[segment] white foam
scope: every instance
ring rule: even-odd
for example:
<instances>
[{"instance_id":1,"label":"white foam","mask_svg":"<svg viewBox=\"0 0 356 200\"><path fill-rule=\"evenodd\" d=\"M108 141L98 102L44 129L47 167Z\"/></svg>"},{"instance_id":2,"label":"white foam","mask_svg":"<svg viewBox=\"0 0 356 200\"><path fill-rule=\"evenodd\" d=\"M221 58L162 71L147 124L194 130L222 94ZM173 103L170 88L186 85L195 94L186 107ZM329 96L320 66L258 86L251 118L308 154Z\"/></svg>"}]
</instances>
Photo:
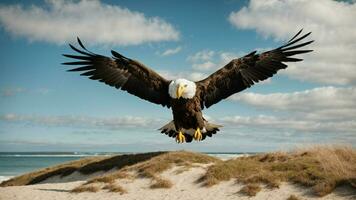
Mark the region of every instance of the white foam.
<instances>
[{"instance_id":1,"label":"white foam","mask_svg":"<svg viewBox=\"0 0 356 200\"><path fill-rule=\"evenodd\" d=\"M0 176L0 183L2 183L2 182L12 178L14 176Z\"/></svg>"}]
</instances>

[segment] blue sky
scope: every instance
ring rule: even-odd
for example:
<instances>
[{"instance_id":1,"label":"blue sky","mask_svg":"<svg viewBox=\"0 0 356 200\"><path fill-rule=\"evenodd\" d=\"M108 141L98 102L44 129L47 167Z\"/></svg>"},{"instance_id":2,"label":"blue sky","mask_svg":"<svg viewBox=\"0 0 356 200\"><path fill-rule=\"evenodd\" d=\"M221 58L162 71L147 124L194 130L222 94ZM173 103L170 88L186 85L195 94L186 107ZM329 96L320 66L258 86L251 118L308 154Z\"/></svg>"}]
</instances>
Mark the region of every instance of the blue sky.
<instances>
[{"instance_id":1,"label":"blue sky","mask_svg":"<svg viewBox=\"0 0 356 200\"><path fill-rule=\"evenodd\" d=\"M356 41L356 28L352 25L356 10L356 4L352 2L318 1L197 1L191 2L167 1L2 1L0 5L0 112L0 151L149 151L182 149L202 151L265 151L290 148L317 143L338 143L355 144L356 91L355 86L356 45L350 41ZM77 74L65 72L67 68L59 63L69 61L60 55L71 52L67 42L75 43L76 35L94 52L106 55L113 49L126 56L140 61L168 78L182 78L198 80L208 75L231 60L257 49L261 51L279 46L301 28L314 33L310 37L316 41L312 47L315 51L310 55L302 57L306 60L292 65L276 76L205 110L204 114L211 120L225 126L219 134L200 143L176 144L172 138L162 135L156 130L172 119L170 110L147 102L98 82L90 80ZM336 13L335 7L343 11Z\"/></svg>"}]
</instances>

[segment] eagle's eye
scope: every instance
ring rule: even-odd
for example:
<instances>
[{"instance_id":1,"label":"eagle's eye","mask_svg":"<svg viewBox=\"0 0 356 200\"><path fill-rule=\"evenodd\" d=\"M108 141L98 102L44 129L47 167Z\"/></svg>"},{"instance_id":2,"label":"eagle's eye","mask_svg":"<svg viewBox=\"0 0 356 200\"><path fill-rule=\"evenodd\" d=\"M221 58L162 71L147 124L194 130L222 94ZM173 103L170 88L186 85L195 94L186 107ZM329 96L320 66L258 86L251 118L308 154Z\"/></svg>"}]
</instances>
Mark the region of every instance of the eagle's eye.
<instances>
[{"instance_id":1,"label":"eagle's eye","mask_svg":"<svg viewBox=\"0 0 356 200\"><path fill-rule=\"evenodd\" d=\"M187 87L187 84L185 84L184 87Z\"/></svg>"}]
</instances>

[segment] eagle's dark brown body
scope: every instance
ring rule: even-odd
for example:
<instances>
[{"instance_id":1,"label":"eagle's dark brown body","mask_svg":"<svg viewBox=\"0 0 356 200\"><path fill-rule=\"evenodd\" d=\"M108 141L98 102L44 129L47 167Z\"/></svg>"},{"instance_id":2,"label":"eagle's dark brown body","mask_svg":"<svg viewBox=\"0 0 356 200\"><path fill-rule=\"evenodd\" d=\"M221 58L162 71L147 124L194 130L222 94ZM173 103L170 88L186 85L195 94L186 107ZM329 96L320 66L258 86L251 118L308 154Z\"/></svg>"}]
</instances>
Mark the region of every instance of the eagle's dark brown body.
<instances>
[{"instance_id":1,"label":"eagle's dark brown body","mask_svg":"<svg viewBox=\"0 0 356 200\"><path fill-rule=\"evenodd\" d=\"M174 123L176 130L180 130L183 128L188 130L193 128L196 129L198 128L203 129L204 127L204 121L201 110L200 100L197 95L190 99L182 99L184 98L176 99L171 99L171 103Z\"/></svg>"},{"instance_id":2,"label":"eagle's dark brown body","mask_svg":"<svg viewBox=\"0 0 356 200\"><path fill-rule=\"evenodd\" d=\"M78 37L78 42L82 49L82 51L71 45L69 46L81 55L71 55L63 54L67 57L76 59L76 62L68 62L63 64L70 65L82 65L68 71L79 71L84 72L80 75L88 76L91 79L99 81L132 94L153 103L172 108L173 114L173 121L162 127L161 132L171 137L179 136L179 141L183 140L181 132L184 132L186 142L192 141L192 135L188 130L197 130L198 128L202 130L202 138L198 137L198 140L205 139L206 136L211 136L218 131L220 126L208 123L203 117L201 110L209 107L234 94L252 86L257 83L273 76L278 70L287 68L286 62L295 62L302 61L302 59L291 57L295 55L307 53L313 50L299 50L300 47L304 47L314 41L299 43L311 33L298 37L302 31L301 29L294 37L285 44L277 48L258 54L254 51L238 59L234 59L226 65L205 79L197 82L190 82L196 86L196 91L188 98L172 97L175 93L169 93L171 88L168 86L175 81L167 80L149 68L139 62L126 57L112 50L113 59L111 58L96 54L86 49ZM179 86L178 95L181 87Z\"/></svg>"},{"instance_id":3,"label":"eagle's dark brown body","mask_svg":"<svg viewBox=\"0 0 356 200\"><path fill-rule=\"evenodd\" d=\"M171 103L173 116L173 120L174 128L168 126L160 128L161 132L171 137L175 137L181 130L185 137L185 142L191 142L193 139L193 134L195 129L199 128L202 132L202 140L204 140L207 136L212 137L212 135L218 132L220 126L209 123L203 118L200 98L198 94L191 99L171 99Z\"/></svg>"}]
</instances>

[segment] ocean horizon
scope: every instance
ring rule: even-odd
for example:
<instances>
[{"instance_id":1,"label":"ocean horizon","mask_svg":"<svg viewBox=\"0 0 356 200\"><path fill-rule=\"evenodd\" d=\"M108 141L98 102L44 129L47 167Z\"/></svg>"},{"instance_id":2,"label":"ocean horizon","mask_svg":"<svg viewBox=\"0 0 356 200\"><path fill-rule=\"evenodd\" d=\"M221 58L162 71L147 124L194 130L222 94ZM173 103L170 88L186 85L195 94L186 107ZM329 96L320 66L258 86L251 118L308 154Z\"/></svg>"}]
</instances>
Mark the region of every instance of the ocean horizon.
<instances>
[{"instance_id":1,"label":"ocean horizon","mask_svg":"<svg viewBox=\"0 0 356 200\"><path fill-rule=\"evenodd\" d=\"M145 153L143 152L49 152L43 151L45 152L0 152L0 183L13 177L44 168L62 163L76 160L80 159L84 157L97 156L108 156L122 154ZM222 159L226 159L243 156L247 155L256 154L256 152L199 152L206 154L217 157Z\"/></svg>"}]
</instances>

